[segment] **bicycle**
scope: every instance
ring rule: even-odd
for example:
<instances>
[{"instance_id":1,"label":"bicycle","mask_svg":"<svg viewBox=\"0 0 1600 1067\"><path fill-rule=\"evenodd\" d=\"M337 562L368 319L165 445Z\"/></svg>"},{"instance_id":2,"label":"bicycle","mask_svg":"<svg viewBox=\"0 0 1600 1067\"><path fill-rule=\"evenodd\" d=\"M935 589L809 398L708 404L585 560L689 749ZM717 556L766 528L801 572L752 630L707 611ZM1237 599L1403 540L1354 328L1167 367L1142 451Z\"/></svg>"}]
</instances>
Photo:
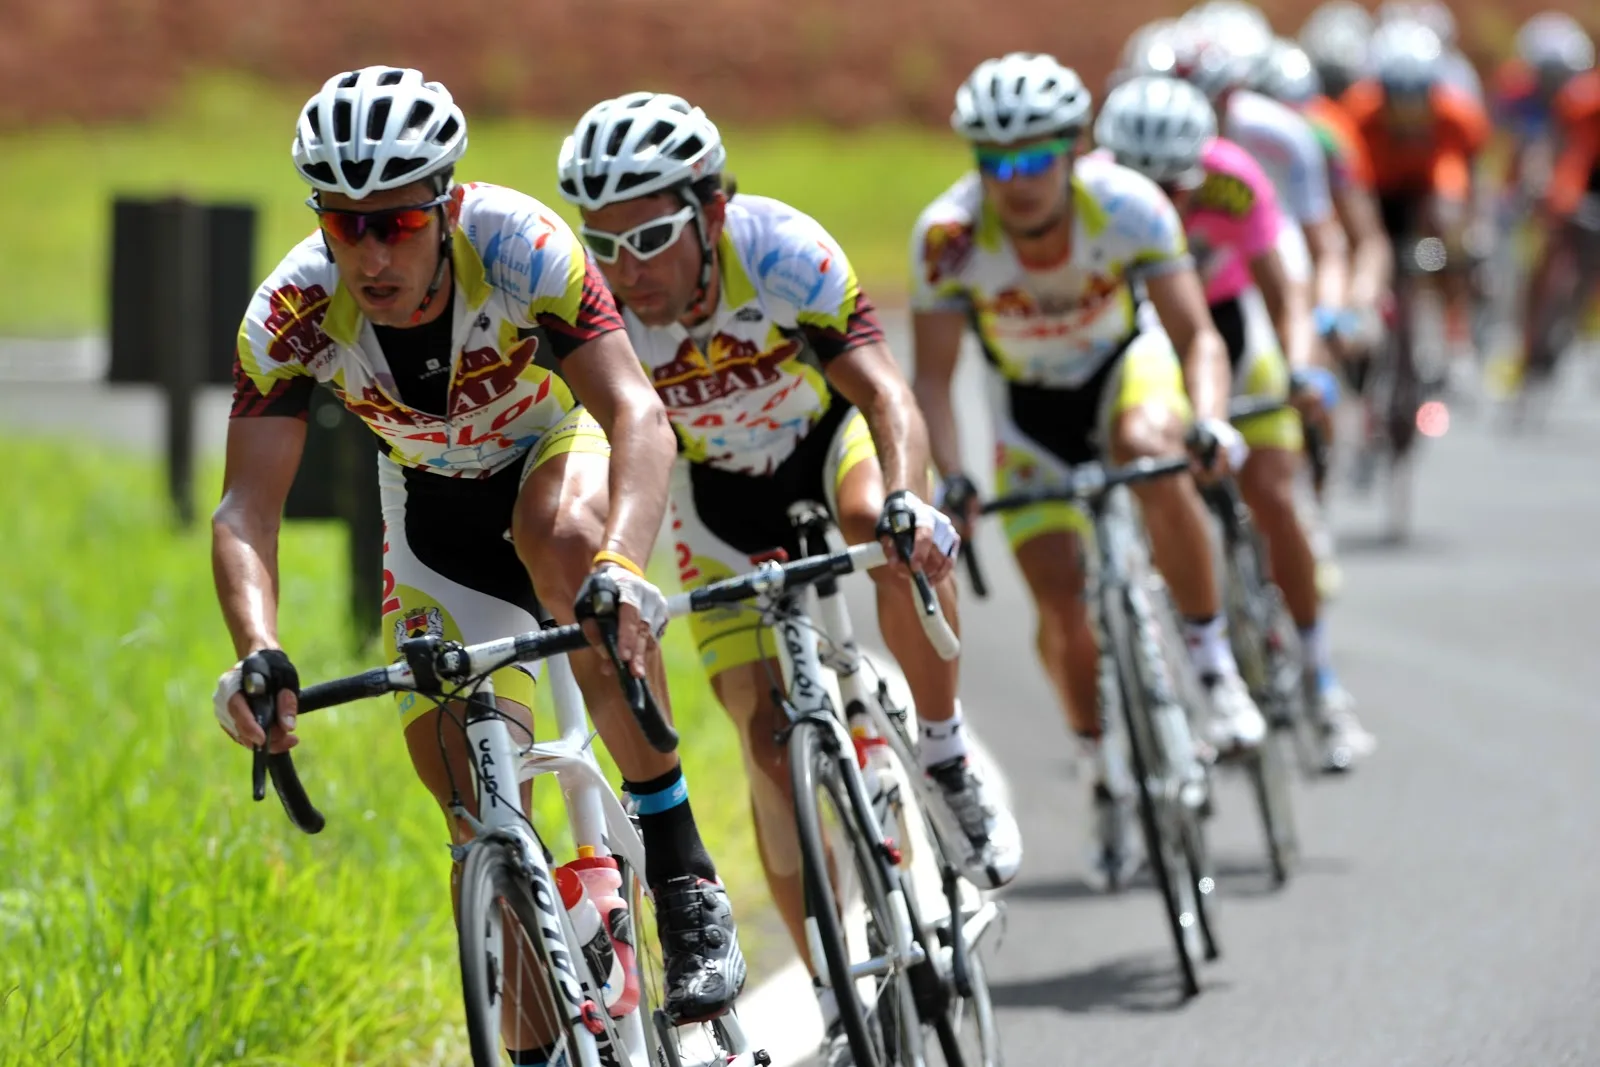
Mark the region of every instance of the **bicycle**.
<instances>
[{"instance_id":1,"label":"bicycle","mask_svg":"<svg viewBox=\"0 0 1600 1067\"><path fill-rule=\"evenodd\" d=\"M1267 575L1263 545L1234 479L1224 478L1201 487L1201 494L1220 529L1224 567L1224 599L1232 648L1242 676L1254 700L1266 717L1272 734L1245 762L1266 838L1273 882L1280 886L1286 883L1299 849L1285 759L1276 739L1287 736L1308 776L1318 772L1320 760L1309 719L1298 634L1281 593ZM1229 419L1238 425L1279 412L1289 405L1284 400L1245 397L1230 402Z\"/></svg>"},{"instance_id":2,"label":"bicycle","mask_svg":"<svg viewBox=\"0 0 1600 1067\"><path fill-rule=\"evenodd\" d=\"M833 990L856 1067L924 1065L930 1029L946 1067L1000 1067L1002 1055L979 946L1002 914L1000 905L979 893L960 873L972 847L959 827L942 818L936 787L919 771L906 708L895 703L882 676L870 686L837 578L882 565L886 558L881 543L836 547L828 513L818 504L800 501L789 510L805 555L792 562L765 561L751 573L719 581L669 599L669 612L675 615L752 601L776 637L789 677L787 692L775 679L775 694L789 721L779 739L787 747L800 842L808 948L819 983ZM923 575L913 572L925 632L943 659L954 659L960 644L942 617L937 598ZM937 919L918 894L917 860L933 859L942 896ZM843 707L836 706L824 683L824 667L834 671ZM813 624L802 595L814 588L822 627ZM909 558L911 527L895 534L903 558ZM932 851L915 847L918 840L932 843Z\"/></svg>"},{"instance_id":3,"label":"bicycle","mask_svg":"<svg viewBox=\"0 0 1600 1067\"><path fill-rule=\"evenodd\" d=\"M1199 994L1199 962L1220 956L1213 915L1215 887L1201 818L1209 792L1185 708L1197 706L1197 683L1185 678L1186 666L1174 612L1164 586L1151 566L1147 544L1134 514L1127 486L1188 471L1189 457L1143 458L1112 469L1096 461L1072 467L1060 484L1027 489L981 503L981 514L992 514L1049 502L1069 502L1084 508L1091 520L1096 558L1086 593L1098 639L1101 722L1107 737L1123 726L1149 865L1163 904L1178 963L1185 999ZM988 594L973 544L967 542L967 565L974 589L981 597Z\"/></svg>"},{"instance_id":4,"label":"bicycle","mask_svg":"<svg viewBox=\"0 0 1600 1067\"><path fill-rule=\"evenodd\" d=\"M1443 308L1438 304L1437 284L1428 287L1422 283L1453 268L1444 242L1436 237L1409 238L1396 244L1396 261L1394 313L1383 349L1369 375L1364 373L1361 391L1365 399L1365 438L1355 471L1358 488L1371 487L1380 464L1388 466L1388 532L1392 541L1405 541L1411 529L1415 457L1414 448L1419 432L1438 437L1448 426L1448 409L1440 398L1446 385L1447 371ZM1425 302L1421 297L1430 289L1433 300Z\"/></svg>"},{"instance_id":5,"label":"bicycle","mask_svg":"<svg viewBox=\"0 0 1600 1067\"><path fill-rule=\"evenodd\" d=\"M461 868L458 934L471 1061L478 1067L499 1067L503 1013L514 1005L524 1021L553 1044L551 1062L583 1067L685 1067L765 1067L771 1060L764 1051L751 1049L733 1011L709 1023L680 1027L659 1008L663 968L637 941L633 976L640 992L638 1006L614 1018L605 1005L617 992L610 963L579 941L561 894L553 858L522 808L520 782L549 773L558 779L578 857L614 857L621 884L615 891L636 916L645 914L644 851L637 829L596 763L583 700L565 655L589 646L579 624L557 627L546 628L469 646L430 636L402 641L400 662L304 688L298 696L301 714L387 693L408 691L466 704L465 718L450 710L440 717L440 746L446 717L462 729L471 753L479 816L471 815L457 791L449 810L474 831L473 840L451 849ZM552 689L557 738L516 747L507 719L496 709L489 675L504 666L545 661ZM289 754L256 750L252 771L253 795L262 800L268 775L292 823L308 834L320 832L325 819L310 802ZM649 742L660 751L673 751L679 740L643 684L619 668L629 702ZM268 731L275 718L275 695L267 691L265 664L244 661L244 689L258 722ZM590 606L615 661L615 585L601 582ZM613 912L610 933L616 943L627 944L628 931ZM697 1042L710 1047L710 1058L691 1057Z\"/></svg>"},{"instance_id":6,"label":"bicycle","mask_svg":"<svg viewBox=\"0 0 1600 1067\"><path fill-rule=\"evenodd\" d=\"M1540 417L1550 397L1550 388L1562 356L1576 342L1584 316L1600 286L1600 194L1585 196L1576 210L1555 233L1545 254L1560 257L1551 291L1534 311L1539 317L1538 328L1532 331L1538 343L1529 351L1517 391L1514 416L1522 425Z\"/></svg>"}]
</instances>

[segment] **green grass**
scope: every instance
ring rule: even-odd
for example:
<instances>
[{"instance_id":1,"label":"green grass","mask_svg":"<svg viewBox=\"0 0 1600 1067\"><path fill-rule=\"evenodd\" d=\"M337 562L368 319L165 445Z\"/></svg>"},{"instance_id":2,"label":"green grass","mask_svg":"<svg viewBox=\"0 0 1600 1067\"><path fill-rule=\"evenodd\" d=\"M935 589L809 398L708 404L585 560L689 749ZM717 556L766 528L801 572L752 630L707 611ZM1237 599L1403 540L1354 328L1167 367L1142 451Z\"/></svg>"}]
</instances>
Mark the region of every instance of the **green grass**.
<instances>
[{"instance_id":1,"label":"green grass","mask_svg":"<svg viewBox=\"0 0 1600 1067\"><path fill-rule=\"evenodd\" d=\"M160 121L104 127L61 126L0 134L0 198L12 207L0 269L0 334L53 335L103 329L107 321L111 203L114 196L180 193L203 199L254 203L260 208L256 273L262 277L311 227L304 186L292 170L288 152L301 99L226 77L197 80ZM846 249L870 293L890 301L905 292L910 229L919 211L958 175L966 158L958 139L933 130L873 129L847 133L816 128L727 129L730 170L744 191L779 197L816 216ZM484 120L471 123L471 143L460 176L514 186L575 217L555 191L554 172L558 146L570 126L547 122Z\"/></svg>"},{"instance_id":2,"label":"green grass","mask_svg":"<svg viewBox=\"0 0 1600 1067\"><path fill-rule=\"evenodd\" d=\"M272 800L257 806L247 795L248 756L220 734L209 707L214 678L234 659L212 594L207 531L173 532L156 464L95 448L10 440L0 499L0 618L5 620L6 650L0 657L0 996L0 1067L58 1063L118 1067L231 1063L266 1065L438 1064L458 1062L463 1033L448 892L446 828L430 796L413 778L391 700L373 701L305 718L297 761L329 824L317 838L298 834ZM766 906L747 813L737 737L711 697L680 627L668 639L674 696L701 825L744 916ZM293 524L282 544L282 636L307 681L329 677L376 661L351 655L343 613L343 533L329 524ZM548 794L535 821L554 826Z\"/></svg>"}]
</instances>

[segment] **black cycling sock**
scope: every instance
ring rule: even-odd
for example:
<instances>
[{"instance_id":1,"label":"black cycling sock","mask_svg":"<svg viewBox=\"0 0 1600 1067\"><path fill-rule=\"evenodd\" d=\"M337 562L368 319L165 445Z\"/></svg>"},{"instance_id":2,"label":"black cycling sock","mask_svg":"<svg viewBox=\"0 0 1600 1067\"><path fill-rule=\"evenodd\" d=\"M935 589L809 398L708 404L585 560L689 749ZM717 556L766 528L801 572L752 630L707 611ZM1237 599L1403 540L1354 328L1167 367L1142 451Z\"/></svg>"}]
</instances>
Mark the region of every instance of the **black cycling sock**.
<instances>
[{"instance_id":1,"label":"black cycling sock","mask_svg":"<svg viewBox=\"0 0 1600 1067\"><path fill-rule=\"evenodd\" d=\"M507 1050L511 1063L520 1067L545 1067L549 1062L549 1057L554 1048L553 1044L534 1049L520 1050Z\"/></svg>"},{"instance_id":2,"label":"black cycling sock","mask_svg":"<svg viewBox=\"0 0 1600 1067\"><path fill-rule=\"evenodd\" d=\"M688 798L688 788L680 766L667 773L649 781L637 783L624 781L623 788L634 799L638 813L638 821L647 859L648 875L653 886L661 885L671 878L689 874L710 880L716 880L715 867L701 839Z\"/></svg>"}]
</instances>

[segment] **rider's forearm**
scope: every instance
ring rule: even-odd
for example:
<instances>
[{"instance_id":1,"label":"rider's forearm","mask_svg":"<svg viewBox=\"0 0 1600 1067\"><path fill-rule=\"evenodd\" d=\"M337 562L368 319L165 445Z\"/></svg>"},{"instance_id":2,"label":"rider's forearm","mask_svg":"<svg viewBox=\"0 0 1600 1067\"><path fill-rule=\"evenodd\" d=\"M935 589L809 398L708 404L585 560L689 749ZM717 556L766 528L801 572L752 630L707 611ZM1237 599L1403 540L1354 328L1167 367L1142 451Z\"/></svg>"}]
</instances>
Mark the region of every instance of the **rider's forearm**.
<instances>
[{"instance_id":1,"label":"rider's forearm","mask_svg":"<svg viewBox=\"0 0 1600 1067\"><path fill-rule=\"evenodd\" d=\"M947 476L961 472L965 468L961 458L959 430L953 409L949 382L935 384L918 377L913 387L914 395L925 424L932 460L941 474Z\"/></svg>"},{"instance_id":2,"label":"rider's forearm","mask_svg":"<svg viewBox=\"0 0 1600 1067\"><path fill-rule=\"evenodd\" d=\"M276 617L278 593L278 523L251 517L229 507L226 500L213 517L212 563L219 604L237 653L241 658L258 649L280 647L276 631Z\"/></svg>"},{"instance_id":3,"label":"rider's forearm","mask_svg":"<svg viewBox=\"0 0 1600 1067\"><path fill-rule=\"evenodd\" d=\"M602 549L620 554L642 567L646 566L662 522L677 443L665 411L652 393L644 393L645 403L631 397L618 400L613 421L607 430L612 446L609 487L610 502Z\"/></svg>"},{"instance_id":4,"label":"rider's forearm","mask_svg":"<svg viewBox=\"0 0 1600 1067\"><path fill-rule=\"evenodd\" d=\"M1185 384L1197 419L1227 419L1230 390L1229 364L1225 344L1215 328L1208 323L1203 328L1195 330L1184 349L1182 361Z\"/></svg>"},{"instance_id":5,"label":"rider's forearm","mask_svg":"<svg viewBox=\"0 0 1600 1067\"><path fill-rule=\"evenodd\" d=\"M1334 216L1316 224L1305 227L1305 235L1313 265L1314 288L1316 307L1341 308L1346 306L1349 276L1349 248L1342 229Z\"/></svg>"},{"instance_id":6,"label":"rider's forearm","mask_svg":"<svg viewBox=\"0 0 1600 1067\"><path fill-rule=\"evenodd\" d=\"M1291 369L1307 368L1313 365L1316 339L1315 324L1307 304L1303 286L1291 283L1269 300L1269 313L1283 349L1285 359Z\"/></svg>"},{"instance_id":7,"label":"rider's forearm","mask_svg":"<svg viewBox=\"0 0 1600 1067\"><path fill-rule=\"evenodd\" d=\"M1389 288L1392 265L1392 252L1389 240L1380 227L1369 232L1356 235L1356 242L1351 255L1351 270L1346 307L1353 309L1367 309L1376 307L1382 296Z\"/></svg>"},{"instance_id":8,"label":"rider's forearm","mask_svg":"<svg viewBox=\"0 0 1600 1067\"><path fill-rule=\"evenodd\" d=\"M929 432L911 390L899 379L891 383L887 381L860 407L877 451L887 493L906 488L922 497L928 495Z\"/></svg>"}]
</instances>

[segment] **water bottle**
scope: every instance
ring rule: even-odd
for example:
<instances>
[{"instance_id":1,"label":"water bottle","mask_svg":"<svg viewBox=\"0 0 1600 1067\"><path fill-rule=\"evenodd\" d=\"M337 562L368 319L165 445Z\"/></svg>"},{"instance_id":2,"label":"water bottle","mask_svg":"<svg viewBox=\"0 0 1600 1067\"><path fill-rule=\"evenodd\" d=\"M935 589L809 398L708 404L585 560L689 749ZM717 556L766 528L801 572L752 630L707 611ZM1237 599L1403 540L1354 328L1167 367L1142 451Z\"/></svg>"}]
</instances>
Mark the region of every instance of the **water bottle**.
<instances>
[{"instance_id":1,"label":"water bottle","mask_svg":"<svg viewBox=\"0 0 1600 1067\"><path fill-rule=\"evenodd\" d=\"M613 974L613 981L608 981L605 996L607 1012L618 1019L630 1013L639 1005L640 992L631 914L628 903L621 895L621 876L615 857L595 855L592 847L579 847L579 858L559 868L577 878L601 923L620 974Z\"/></svg>"},{"instance_id":2,"label":"water bottle","mask_svg":"<svg viewBox=\"0 0 1600 1067\"><path fill-rule=\"evenodd\" d=\"M554 872L559 891L592 976L600 982L599 997L608 1011L621 997L625 983L621 964L597 907L577 874L566 867L558 867Z\"/></svg>"}]
</instances>

